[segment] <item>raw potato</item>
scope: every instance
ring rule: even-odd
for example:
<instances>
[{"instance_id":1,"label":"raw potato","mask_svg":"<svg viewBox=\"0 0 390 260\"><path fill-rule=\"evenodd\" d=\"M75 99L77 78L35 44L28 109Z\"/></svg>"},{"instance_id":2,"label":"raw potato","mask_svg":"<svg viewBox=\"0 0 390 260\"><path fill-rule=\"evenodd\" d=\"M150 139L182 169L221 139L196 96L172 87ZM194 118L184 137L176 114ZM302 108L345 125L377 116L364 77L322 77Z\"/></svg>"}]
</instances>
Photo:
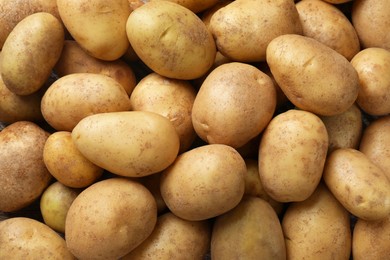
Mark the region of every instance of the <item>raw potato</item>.
<instances>
[{"instance_id":1,"label":"raw potato","mask_svg":"<svg viewBox=\"0 0 390 260\"><path fill-rule=\"evenodd\" d=\"M270 77L252 65L238 62L233 62L221 65L212 71L207 77L201 86L196 96L192 110L192 120L194 128L199 137L210 144L217 143L229 145L235 148L239 148L261 133L271 119L275 110L276 104L276 90Z\"/></svg>"},{"instance_id":2,"label":"raw potato","mask_svg":"<svg viewBox=\"0 0 390 260\"><path fill-rule=\"evenodd\" d=\"M126 111L130 110L130 102L129 97L124 88L117 81L110 77L102 74L90 73L74 73L60 78L56 81L48 88L43 97L41 103L41 110L44 118L52 127L59 131L71 131L79 121L87 116L100 113Z\"/></svg>"},{"instance_id":3,"label":"raw potato","mask_svg":"<svg viewBox=\"0 0 390 260\"><path fill-rule=\"evenodd\" d=\"M121 259L122 260L140 260L169 259L196 259L203 260L209 249L211 236L210 222L206 221L191 221L182 219L169 212L160 216L152 233L143 243Z\"/></svg>"},{"instance_id":4,"label":"raw potato","mask_svg":"<svg viewBox=\"0 0 390 260\"><path fill-rule=\"evenodd\" d=\"M69 187L76 188L83 188L88 186L95 182L103 174L103 169L94 164L84 157L76 147L72 139L71 132L63 131L58 131L51 134L46 141L43 150L43 159L46 166L50 173L61 183Z\"/></svg>"},{"instance_id":5,"label":"raw potato","mask_svg":"<svg viewBox=\"0 0 390 260\"><path fill-rule=\"evenodd\" d=\"M390 88L390 47L389 50L381 48L366 48L355 55L351 62L352 65L358 73L360 85L359 92L356 102L362 110L371 115L379 116L384 115L388 115L390 112Z\"/></svg>"},{"instance_id":6,"label":"raw potato","mask_svg":"<svg viewBox=\"0 0 390 260\"><path fill-rule=\"evenodd\" d=\"M323 178L329 189L340 203L351 213L357 217L365 220L374 221L383 219L390 215L390 179L387 178L385 173L377 166L365 155L361 152L355 149L349 148L340 148L331 153L327 159L323 174Z\"/></svg>"},{"instance_id":7,"label":"raw potato","mask_svg":"<svg viewBox=\"0 0 390 260\"><path fill-rule=\"evenodd\" d=\"M289 34L280 36L271 41L267 48L267 62L276 81L291 102L297 107L303 110L315 113L315 114L328 116L340 114L346 111L355 101L358 95L359 87L359 81L357 72L346 58L334 50L321 43L314 39L305 36Z\"/></svg>"},{"instance_id":8,"label":"raw potato","mask_svg":"<svg viewBox=\"0 0 390 260\"><path fill-rule=\"evenodd\" d=\"M128 177L141 177L153 174L161 171L168 167L176 158L179 150L180 142L179 137L172 123L165 117L153 112L141 111L128 111L126 112L116 112L95 114L82 119L72 131L72 138L78 150L89 160L93 163L115 174Z\"/></svg>"},{"instance_id":9,"label":"raw potato","mask_svg":"<svg viewBox=\"0 0 390 260\"><path fill-rule=\"evenodd\" d=\"M246 172L246 168L245 161L236 150L229 146L221 144L209 144L192 149L178 156L172 165L162 172L160 183L161 194L171 212L184 219L193 221L209 219L224 213L230 210L236 206L242 198L245 190L245 181L244 176Z\"/></svg>"},{"instance_id":10,"label":"raw potato","mask_svg":"<svg viewBox=\"0 0 390 260\"><path fill-rule=\"evenodd\" d=\"M356 31L351 23L343 12L335 6L322 1L314 0L304 0L306 1L301 1L296 4L303 30L303 35L313 38L335 50L336 51L341 54L349 60L351 60L355 54L360 51L360 43Z\"/></svg>"},{"instance_id":11,"label":"raw potato","mask_svg":"<svg viewBox=\"0 0 390 260\"><path fill-rule=\"evenodd\" d=\"M28 16L21 21L16 25L8 36L3 46L0 57L0 71L2 79L4 83L10 91L18 95L29 95L40 89L48 79L55 64L59 59L63 47L64 37L64 30L60 21L54 16L48 13L40 12Z\"/></svg>"},{"instance_id":12,"label":"raw potato","mask_svg":"<svg viewBox=\"0 0 390 260\"><path fill-rule=\"evenodd\" d=\"M111 178L96 183L88 187L78 195L69 208L65 224L65 238L67 246L72 253L79 259L118 259L127 254L143 242L152 232L155 226L157 219L157 210L156 203L151 193L142 185L137 182L122 178Z\"/></svg>"},{"instance_id":13,"label":"raw potato","mask_svg":"<svg viewBox=\"0 0 390 260\"><path fill-rule=\"evenodd\" d=\"M325 125L318 116L309 112L300 110L289 110L274 117L270 122L264 131L260 142L258 158L260 179L267 194L276 201L283 202L303 201L309 197L315 190L321 179L328 148L328 137Z\"/></svg>"},{"instance_id":14,"label":"raw potato","mask_svg":"<svg viewBox=\"0 0 390 260\"><path fill-rule=\"evenodd\" d=\"M208 9L219 2L219 0L167 0L178 4L179 4L189 9L195 13L198 13L206 10L207 9ZM162 1L160 0L150 0L153 1Z\"/></svg>"},{"instance_id":15,"label":"raw potato","mask_svg":"<svg viewBox=\"0 0 390 260\"><path fill-rule=\"evenodd\" d=\"M168 209L166 204L162 197L160 189L160 184L161 174L159 173L158 173L150 175L139 178L133 178L133 180L137 180L138 181L142 184L151 192L154 197L156 201L158 213L159 214L165 213Z\"/></svg>"},{"instance_id":16,"label":"raw potato","mask_svg":"<svg viewBox=\"0 0 390 260\"><path fill-rule=\"evenodd\" d=\"M282 228L277 215L269 204L262 199L250 196L244 198L234 209L222 215L217 217L213 226L211 244L211 259L269 259L282 260L286 259L286 251Z\"/></svg>"},{"instance_id":17,"label":"raw potato","mask_svg":"<svg viewBox=\"0 0 390 260\"><path fill-rule=\"evenodd\" d=\"M46 168L43 159L43 148L49 134L33 122L26 121L19 121L5 127L0 133L0 211L9 212L16 211L29 205L37 199L48 185L52 179L52 177Z\"/></svg>"},{"instance_id":18,"label":"raw potato","mask_svg":"<svg viewBox=\"0 0 390 260\"><path fill-rule=\"evenodd\" d=\"M348 260L351 252L351 242L350 219L348 211L343 207L326 187L326 185L320 184L311 196L305 201L292 203L287 209L282 220L282 226L285 238L288 259L343 259Z\"/></svg>"},{"instance_id":19,"label":"raw potato","mask_svg":"<svg viewBox=\"0 0 390 260\"><path fill-rule=\"evenodd\" d=\"M126 29L128 38L132 47L142 61L155 72L165 77L190 80L200 77L211 67L214 61L216 53L216 47L212 36L206 26L198 16L188 9L178 4L168 1L151 1L134 10L130 15L127 21Z\"/></svg>"},{"instance_id":20,"label":"raw potato","mask_svg":"<svg viewBox=\"0 0 390 260\"><path fill-rule=\"evenodd\" d=\"M210 21L209 27L215 39L218 50L225 56L233 60L244 62L264 61L266 57L266 48L270 41L280 35L287 34L302 34L302 29L297 10L293 1L289 0L258 1L256 0L236 0L215 12Z\"/></svg>"},{"instance_id":21,"label":"raw potato","mask_svg":"<svg viewBox=\"0 0 390 260\"><path fill-rule=\"evenodd\" d=\"M41 259L64 260L74 260L76 259L69 251L66 246L65 240L53 230L46 225L37 220L24 217L15 217L0 222L0 259Z\"/></svg>"}]
</instances>

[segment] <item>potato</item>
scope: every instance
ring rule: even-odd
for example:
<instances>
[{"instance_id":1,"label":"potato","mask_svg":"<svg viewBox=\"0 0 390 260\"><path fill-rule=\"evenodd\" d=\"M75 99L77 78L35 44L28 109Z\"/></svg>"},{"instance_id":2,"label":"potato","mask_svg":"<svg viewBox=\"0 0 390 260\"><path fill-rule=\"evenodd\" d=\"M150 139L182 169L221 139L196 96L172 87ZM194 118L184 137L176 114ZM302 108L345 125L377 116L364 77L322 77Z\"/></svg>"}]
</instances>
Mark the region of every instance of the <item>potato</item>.
<instances>
[{"instance_id":1,"label":"potato","mask_svg":"<svg viewBox=\"0 0 390 260\"><path fill-rule=\"evenodd\" d=\"M52 177L46 168L43 159L43 148L49 134L37 125L28 121L19 121L5 127L0 133L0 211L9 212L16 211L29 205L37 199L48 185L52 179Z\"/></svg>"},{"instance_id":2,"label":"potato","mask_svg":"<svg viewBox=\"0 0 390 260\"><path fill-rule=\"evenodd\" d=\"M212 65L214 61L216 53L216 47L212 36L205 25L199 17L188 9L178 4L168 1L152 1L146 3L132 12L128 18L126 26L127 35L131 45L138 56L150 69L159 74L166 77L180 79L194 79L202 76Z\"/></svg>"},{"instance_id":3,"label":"potato","mask_svg":"<svg viewBox=\"0 0 390 260\"><path fill-rule=\"evenodd\" d=\"M172 122L180 138L180 152L183 152L189 149L195 138L196 134L192 124L192 120L191 113L196 94L194 87L188 81L172 79L162 76L156 73L151 73L140 80L140 81L136 86L130 97L131 110L138 111L151 111L162 115L168 118Z\"/></svg>"},{"instance_id":4,"label":"potato","mask_svg":"<svg viewBox=\"0 0 390 260\"><path fill-rule=\"evenodd\" d=\"M244 176L246 172L246 168L245 161L237 151L229 146L221 144L209 144L203 146L197 147L179 155L173 164L162 172L160 183L161 194L171 212L177 216L184 219L194 221L203 220L215 217L228 211L235 207L243 197L245 189L245 181Z\"/></svg>"},{"instance_id":5,"label":"potato","mask_svg":"<svg viewBox=\"0 0 390 260\"><path fill-rule=\"evenodd\" d=\"M134 178L132 179L138 181L142 184L151 192L154 197L155 200L157 205L158 214L162 214L166 212L168 208L165 202L162 197L160 189L160 184L161 174L159 173L155 173L157 174L153 174L139 178Z\"/></svg>"},{"instance_id":6,"label":"potato","mask_svg":"<svg viewBox=\"0 0 390 260\"><path fill-rule=\"evenodd\" d=\"M202 13L200 17L208 29L210 29L210 23L211 19L215 12L219 10L220 8L224 7L229 4L233 2L232 0L221 0L210 8L209 8Z\"/></svg>"},{"instance_id":7,"label":"potato","mask_svg":"<svg viewBox=\"0 0 390 260\"><path fill-rule=\"evenodd\" d=\"M364 130L360 143L359 147L359 151L366 155L368 159L380 168L381 168L390 181L390 149L389 151L390 143L390 115L381 117L371 122Z\"/></svg>"},{"instance_id":8,"label":"potato","mask_svg":"<svg viewBox=\"0 0 390 260\"><path fill-rule=\"evenodd\" d=\"M176 216L173 213L169 212L158 217L156 225L151 235L141 244L120 260L144 260L148 259L152 260L157 259L196 259L203 260L209 248L211 235L210 223L207 221L191 221L182 219Z\"/></svg>"},{"instance_id":9,"label":"potato","mask_svg":"<svg viewBox=\"0 0 390 260\"><path fill-rule=\"evenodd\" d=\"M89 116L81 120L72 131L72 138L78 150L89 160L93 163L115 174L128 177L141 177L162 171L170 165L176 159L179 149L180 142L179 137L172 123L165 117L153 112L143 111L126 111L124 112L118 112L102 113Z\"/></svg>"},{"instance_id":10,"label":"potato","mask_svg":"<svg viewBox=\"0 0 390 260\"><path fill-rule=\"evenodd\" d=\"M79 259L118 259L127 254L144 241L152 232L155 226L157 219L157 209L156 204L152 195L145 187L137 182L122 178L110 178L96 183L83 190L76 198L71 205L68 211L65 224L65 238L68 249Z\"/></svg>"},{"instance_id":11,"label":"potato","mask_svg":"<svg viewBox=\"0 0 390 260\"><path fill-rule=\"evenodd\" d=\"M390 99L390 74L388 73L390 69L390 47L389 50L381 48L366 48L355 55L351 62L352 65L358 73L360 85L358 96L356 102L362 110L371 115L379 116L382 115L388 115L390 112L390 102L387 101Z\"/></svg>"},{"instance_id":12,"label":"potato","mask_svg":"<svg viewBox=\"0 0 390 260\"><path fill-rule=\"evenodd\" d=\"M71 132L63 131L58 131L51 134L46 140L43 151L43 160L47 168L51 174L53 176L61 183L69 187L76 188L83 188L88 186L95 182L103 174L103 169L92 163L82 155L76 147L72 139Z\"/></svg>"},{"instance_id":13,"label":"potato","mask_svg":"<svg viewBox=\"0 0 390 260\"><path fill-rule=\"evenodd\" d=\"M328 136L325 126L318 116L307 111L297 110L292 109L277 115L270 122L264 131L260 142L258 158L260 179L267 194L276 201L283 202L303 201L307 199L314 191L321 179L328 148Z\"/></svg>"},{"instance_id":14,"label":"potato","mask_svg":"<svg viewBox=\"0 0 390 260\"><path fill-rule=\"evenodd\" d=\"M341 148L334 151L328 156L324 170L323 178L329 189L340 203L350 212L357 217L366 220L374 221L383 219L390 215L390 179L387 178L385 173L377 166L365 155L361 152L355 149L349 148Z\"/></svg>"},{"instance_id":15,"label":"potato","mask_svg":"<svg viewBox=\"0 0 390 260\"><path fill-rule=\"evenodd\" d=\"M360 51L360 43L356 31L344 13L335 6L322 1L314 0L307 0L305 1L301 1L296 4L303 30L303 35L313 38L333 49L349 60L351 60L355 54Z\"/></svg>"},{"instance_id":16,"label":"potato","mask_svg":"<svg viewBox=\"0 0 390 260\"><path fill-rule=\"evenodd\" d=\"M76 259L69 251L66 246L64 239L48 226L42 223L37 220L24 217L15 217L0 222L0 259L46 259L61 260Z\"/></svg>"},{"instance_id":17,"label":"potato","mask_svg":"<svg viewBox=\"0 0 390 260\"><path fill-rule=\"evenodd\" d=\"M211 244L211 259L286 259L286 251L282 228L278 218L272 207L268 203L262 199L249 196L244 198L234 209L216 218L213 226Z\"/></svg>"},{"instance_id":18,"label":"potato","mask_svg":"<svg viewBox=\"0 0 390 260\"><path fill-rule=\"evenodd\" d=\"M285 213L282 220L282 226L285 238L288 259L349 259L351 250L351 242L350 219L348 211L343 207L326 187L321 183L314 192L307 200L290 204Z\"/></svg>"},{"instance_id":19,"label":"potato","mask_svg":"<svg viewBox=\"0 0 390 260\"><path fill-rule=\"evenodd\" d=\"M388 32L388 28L390 21L390 16L388 15L390 11L390 2L387 0L354 0L353 7L351 13L351 17L353 25L356 30L362 46L364 50L364 48L376 47L384 48L390 50L390 35Z\"/></svg>"},{"instance_id":20,"label":"potato","mask_svg":"<svg viewBox=\"0 0 390 260\"><path fill-rule=\"evenodd\" d=\"M340 114L346 111L355 101L357 97L359 89L359 81L357 72L346 58L334 50L314 39L305 36L288 34L277 37L272 40L267 48L267 62L276 81L291 102L298 108L320 115L330 116Z\"/></svg>"},{"instance_id":21,"label":"potato","mask_svg":"<svg viewBox=\"0 0 390 260\"><path fill-rule=\"evenodd\" d=\"M127 51L129 44L126 34L126 22L131 10L128 0L118 0L114 1L100 0L95 1L81 0L58 0L57 3L59 14L65 26L71 35L90 55L99 59L110 61L118 59Z\"/></svg>"},{"instance_id":22,"label":"potato","mask_svg":"<svg viewBox=\"0 0 390 260\"><path fill-rule=\"evenodd\" d=\"M219 2L219 0L167 0L178 4L179 4L189 9L193 12L195 13L199 13L211 7ZM162 1L160 0L149 0L152 1Z\"/></svg>"},{"instance_id":23,"label":"potato","mask_svg":"<svg viewBox=\"0 0 390 260\"><path fill-rule=\"evenodd\" d=\"M213 70L207 77L201 86L196 96L192 110L192 120L194 128L199 137L208 143L217 143L229 145L235 148L239 148L261 133L271 119L275 110L276 104L276 92L272 80L264 73L252 65L238 62L233 62L221 65Z\"/></svg>"},{"instance_id":24,"label":"potato","mask_svg":"<svg viewBox=\"0 0 390 260\"><path fill-rule=\"evenodd\" d=\"M110 77L102 74L90 73L74 73L60 78L49 87L42 98L41 105L41 110L44 118L53 128L59 131L71 131L81 119L93 114L108 112L126 111L130 109L130 102L129 97L125 90L117 81Z\"/></svg>"},{"instance_id":25,"label":"potato","mask_svg":"<svg viewBox=\"0 0 390 260\"><path fill-rule=\"evenodd\" d=\"M209 27L215 39L218 50L225 56L236 61L245 62L264 61L266 57L266 50L267 46L272 39L280 35L287 34L302 34L302 29L297 10L293 1L289 0L260 1L254 0L238 0L229 4L215 12L210 21Z\"/></svg>"},{"instance_id":26,"label":"potato","mask_svg":"<svg viewBox=\"0 0 390 260\"><path fill-rule=\"evenodd\" d=\"M64 37L64 30L60 21L54 16L48 13L40 12L28 16L18 23L11 32L4 43L0 57L0 71L3 82L10 91L18 95L29 95L35 92L41 88L49 77L51 73L52 69L59 58L63 47Z\"/></svg>"}]
</instances>

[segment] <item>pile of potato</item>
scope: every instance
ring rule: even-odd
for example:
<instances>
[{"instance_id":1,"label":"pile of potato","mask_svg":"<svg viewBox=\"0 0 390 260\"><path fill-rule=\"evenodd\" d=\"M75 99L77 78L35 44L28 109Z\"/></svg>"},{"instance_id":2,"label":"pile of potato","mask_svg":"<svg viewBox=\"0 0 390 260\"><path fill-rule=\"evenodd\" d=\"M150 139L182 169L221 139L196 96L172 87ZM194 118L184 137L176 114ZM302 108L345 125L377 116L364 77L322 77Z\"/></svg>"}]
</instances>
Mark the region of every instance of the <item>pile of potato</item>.
<instances>
[{"instance_id":1,"label":"pile of potato","mask_svg":"<svg viewBox=\"0 0 390 260\"><path fill-rule=\"evenodd\" d=\"M386 0L200 0L143 1L119 0L0 0L0 259L336 259L388 259L390 252L390 2Z\"/></svg>"}]
</instances>

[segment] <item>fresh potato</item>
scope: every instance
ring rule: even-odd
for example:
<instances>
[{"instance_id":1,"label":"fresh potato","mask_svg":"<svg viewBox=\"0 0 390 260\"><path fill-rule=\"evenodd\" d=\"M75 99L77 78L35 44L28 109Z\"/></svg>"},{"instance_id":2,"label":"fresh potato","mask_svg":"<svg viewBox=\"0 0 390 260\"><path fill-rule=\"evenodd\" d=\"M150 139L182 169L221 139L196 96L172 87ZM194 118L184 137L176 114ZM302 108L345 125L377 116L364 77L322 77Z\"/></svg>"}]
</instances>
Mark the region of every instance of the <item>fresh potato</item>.
<instances>
[{"instance_id":1,"label":"fresh potato","mask_svg":"<svg viewBox=\"0 0 390 260\"><path fill-rule=\"evenodd\" d=\"M127 254L143 242L152 232L155 226L157 219L157 208L152 194L140 183L123 178L112 178L100 181L90 186L81 192L72 203L68 211L65 224L65 238L67 246L72 253L79 259L118 259Z\"/></svg>"},{"instance_id":2,"label":"fresh potato","mask_svg":"<svg viewBox=\"0 0 390 260\"><path fill-rule=\"evenodd\" d=\"M42 98L41 105L41 111L46 121L55 129L59 131L71 131L81 119L93 114L108 112L128 111L130 108L130 102L129 97L124 88L117 81L110 77L102 74L90 73L74 73L60 78L49 87Z\"/></svg>"},{"instance_id":3,"label":"fresh potato","mask_svg":"<svg viewBox=\"0 0 390 260\"><path fill-rule=\"evenodd\" d=\"M28 16L18 23L11 32L4 43L0 56L0 71L3 82L10 91L18 95L29 95L35 92L41 88L49 77L54 66L61 54L64 41L64 30L60 21L54 15L44 12L40 12Z\"/></svg>"},{"instance_id":4,"label":"fresh potato","mask_svg":"<svg viewBox=\"0 0 390 260\"><path fill-rule=\"evenodd\" d=\"M193 12L195 13L199 13L206 10L210 8L219 2L219 0L167 0L178 4L179 4L187 8ZM160 0L149 0L152 1L162 1ZM164 1L166 0L162 0Z\"/></svg>"},{"instance_id":5,"label":"fresh potato","mask_svg":"<svg viewBox=\"0 0 390 260\"><path fill-rule=\"evenodd\" d=\"M228 211L235 207L243 197L245 189L245 181L244 176L246 172L246 168L245 161L237 151L229 146L221 144L210 144L195 148L179 155L172 165L162 172L160 183L161 194L168 207L172 213L181 218L192 221L203 220L215 217Z\"/></svg>"},{"instance_id":6,"label":"fresh potato","mask_svg":"<svg viewBox=\"0 0 390 260\"><path fill-rule=\"evenodd\" d=\"M302 34L302 29L297 10L293 1L289 0L259 1L255 0L236 0L215 12L210 21L209 28L215 39L218 50L225 56L233 60L244 62L264 61L266 57L266 50L267 46L271 40L280 35L287 34Z\"/></svg>"},{"instance_id":7,"label":"fresh potato","mask_svg":"<svg viewBox=\"0 0 390 260\"><path fill-rule=\"evenodd\" d=\"M76 188L83 188L88 186L95 182L103 174L103 169L94 164L84 157L76 147L72 139L71 132L63 131L58 131L51 134L46 140L43 151L43 160L47 168L51 174L53 176L61 183L69 187Z\"/></svg>"},{"instance_id":8,"label":"fresh potato","mask_svg":"<svg viewBox=\"0 0 390 260\"><path fill-rule=\"evenodd\" d=\"M320 184L311 196L307 199L303 201L290 204L285 213L282 220L282 226L285 238L288 259L343 259L348 260L351 252L351 242L350 219L348 211L343 207L326 187L325 185Z\"/></svg>"},{"instance_id":9,"label":"fresh potato","mask_svg":"<svg viewBox=\"0 0 390 260\"><path fill-rule=\"evenodd\" d=\"M244 198L234 209L216 218L213 226L211 242L211 259L278 259L282 260L286 259L286 251L282 228L277 215L271 206L267 202L260 198L248 196Z\"/></svg>"},{"instance_id":10,"label":"fresh potato","mask_svg":"<svg viewBox=\"0 0 390 260\"><path fill-rule=\"evenodd\" d=\"M356 102L362 110L371 115L378 116L390 114L390 102L388 101L390 98L390 47L389 50L381 48L375 48L367 48L357 53L351 61L352 65L358 73L360 85L359 92Z\"/></svg>"},{"instance_id":11,"label":"fresh potato","mask_svg":"<svg viewBox=\"0 0 390 260\"><path fill-rule=\"evenodd\" d=\"M361 152L355 149L349 148L341 148L334 151L328 156L324 170L323 178L329 189L340 203L350 212L357 217L366 220L374 221L383 219L390 215L390 179L387 178L385 173L377 166L365 155Z\"/></svg>"},{"instance_id":12,"label":"fresh potato","mask_svg":"<svg viewBox=\"0 0 390 260\"><path fill-rule=\"evenodd\" d=\"M207 77L201 86L196 96L192 110L192 120L194 128L199 137L208 143L217 143L229 145L235 148L239 148L261 133L271 119L275 110L276 104L276 90L270 77L255 67L251 65L239 62L233 62L217 66Z\"/></svg>"},{"instance_id":13,"label":"fresh potato","mask_svg":"<svg viewBox=\"0 0 390 260\"><path fill-rule=\"evenodd\" d=\"M143 111L127 111L123 112L102 113L89 116L81 120L72 131L72 138L78 150L89 160L93 163L115 174L128 177L141 177L162 171L170 165L176 159L179 149L180 142L179 137L172 123L165 117L153 112Z\"/></svg>"},{"instance_id":14,"label":"fresh potato","mask_svg":"<svg viewBox=\"0 0 390 260\"><path fill-rule=\"evenodd\" d=\"M51 228L37 220L24 217L14 217L0 222L0 259L42 259L65 260L72 260L76 259L69 251L66 246L64 239L53 230Z\"/></svg>"},{"instance_id":15,"label":"fresh potato","mask_svg":"<svg viewBox=\"0 0 390 260\"><path fill-rule=\"evenodd\" d=\"M37 199L48 185L52 179L52 177L46 168L43 162L43 148L49 134L33 122L25 121L19 121L5 127L0 133L0 211L9 212L15 211L23 208L29 205Z\"/></svg>"},{"instance_id":16,"label":"fresh potato","mask_svg":"<svg viewBox=\"0 0 390 260\"><path fill-rule=\"evenodd\" d=\"M132 260L177 259L184 259L203 260L210 246L211 232L210 223L207 221L191 221L182 219L176 216L173 213L169 212L158 217L156 225L151 235L141 244L120 260Z\"/></svg>"},{"instance_id":17,"label":"fresh potato","mask_svg":"<svg viewBox=\"0 0 390 260\"><path fill-rule=\"evenodd\" d=\"M271 41L267 48L267 62L276 81L291 102L298 108L320 115L330 116L340 114L346 111L355 101L358 95L359 87L359 81L357 72L347 59L336 51L314 39L305 36L288 34L277 37Z\"/></svg>"},{"instance_id":18,"label":"fresh potato","mask_svg":"<svg viewBox=\"0 0 390 260\"><path fill-rule=\"evenodd\" d=\"M180 79L194 79L202 76L212 65L214 61L216 53L216 47L212 36L206 26L198 16L188 9L176 3L168 1L152 1L146 3L132 12L127 20L126 29L127 35L131 45L136 53L143 62L156 73L166 77Z\"/></svg>"},{"instance_id":19,"label":"fresh potato","mask_svg":"<svg viewBox=\"0 0 390 260\"><path fill-rule=\"evenodd\" d=\"M219 1L214 5L210 8L205 11L201 14L201 18L202 20L205 24L208 29L210 29L210 23L211 19L215 12L219 10L220 8L224 7L229 4L233 2L232 0L223 0Z\"/></svg>"},{"instance_id":20,"label":"fresh potato","mask_svg":"<svg viewBox=\"0 0 390 260\"><path fill-rule=\"evenodd\" d=\"M270 197L279 202L289 202L306 200L315 190L321 179L328 148L328 137L325 125L318 116L307 111L297 110L292 109L275 116L270 122L264 131L260 142L258 158L260 179L263 185L264 189Z\"/></svg>"}]
</instances>

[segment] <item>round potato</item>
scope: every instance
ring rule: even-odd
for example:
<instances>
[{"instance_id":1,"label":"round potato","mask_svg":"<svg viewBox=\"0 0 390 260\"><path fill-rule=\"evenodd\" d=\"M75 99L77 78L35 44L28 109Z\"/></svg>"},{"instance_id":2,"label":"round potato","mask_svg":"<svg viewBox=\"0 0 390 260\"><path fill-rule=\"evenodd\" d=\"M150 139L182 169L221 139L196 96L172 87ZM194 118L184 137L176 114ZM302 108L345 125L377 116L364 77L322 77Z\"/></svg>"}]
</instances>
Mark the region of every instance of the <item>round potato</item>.
<instances>
[{"instance_id":1,"label":"round potato","mask_svg":"<svg viewBox=\"0 0 390 260\"><path fill-rule=\"evenodd\" d=\"M52 127L59 131L71 131L81 119L93 114L108 112L127 111L130 109L130 103L129 96L119 82L108 76L102 74L90 73L74 73L60 78L49 87L43 96L41 102L41 110L44 118Z\"/></svg>"},{"instance_id":2,"label":"round potato","mask_svg":"<svg viewBox=\"0 0 390 260\"><path fill-rule=\"evenodd\" d=\"M348 109L355 101L358 95L359 87L359 80L357 72L348 60L336 51L314 39L305 36L288 34L277 37L271 41L267 48L267 62L276 81L291 102L298 108L320 115L330 116L340 114Z\"/></svg>"},{"instance_id":3,"label":"round potato","mask_svg":"<svg viewBox=\"0 0 390 260\"><path fill-rule=\"evenodd\" d=\"M278 115L272 119L263 133L260 143L258 158L260 179L267 194L276 201L283 202L303 201L309 197L315 190L321 179L328 148L328 137L325 125L318 116L309 112L300 110L289 110Z\"/></svg>"},{"instance_id":4,"label":"round potato","mask_svg":"<svg viewBox=\"0 0 390 260\"><path fill-rule=\"evenodd\" d=\"M120 112L102 113L89 116L81 120L72 131L72 138L78 150L89 160L93 163L115 174L128 177L141 177L153 174L161 171L168 167L176 158L179 150L180 142L179 137L172 123L165 117L153 112L143 111L129 111L125 112Z\"/></svg>"},{"instance_id":5,"label":"round potato","mask_svg":"<svg viewBox=\"0 0 390 260\"><path fill-rule=\"evenodd\" d=\"M219 10L220 8L224 7L229 4L233 2L232 0L221 0L210 8L205 11L201 14L201 18L204 23L209 30L210 24L211 19L215 12Z\"/></svg>"},{"instance_id":6,"label":"round potato","mask_svg":"<svg viewBox=\"0 0 390 260\"><path fill-rule=\"evenodd\" d=\"M4 43L0 56L0 71L3 82L10 91L18 95L29 95L35 92L41 88L49 77L54 66L60 57L64 41L64 30L60 21L54 15L44 12L35 13L26 17L15 26Z\"/></svg>"},{"instance_id":7,"label":"round potato","mask_svg":"<svg viewBox=\"0 0 390 260\"><path fill-rule=\"evenodd\" d=\"M132 12L128 18L126 28L128 38L132 47L142 61L155 72L166 77L180 79L194 79L202 76L212 65L214 61L216 53L216 47L212 36L206 26L198 16L188 9L176 3L168 1L152 1L146 3Z\"/></svg>"},{"instance_id":8,"label":"round potato","mask_svg":"<svg viewBox=\"0 0 390 260\"><path fill-rule=\"evenodd\" d=\"M162 197L160 189L160 184L161 174L159 173L155 173L157 174L153 174L139 178L133 178L133 180L137 180L138 181L142 184L151 192L155 199L157 206L158 214L161 214L166 212L168 208L165 202Z\"/></svg>"},{"instance_id":9,"label":"round potato","mask_svg":"<svg viewBox=\"0 0 390 260\"><path fill-rule=\"evenodd\" d=\"M152 194L140 183L123 178L110 178L96 183L83 190L76 198L71 205L68 211L65 224L65 238L68 249L79 259L118 259L127 254L143 242L152 232L155 226L157 219L157 208Z\"/></svg>"}]
</instances>

